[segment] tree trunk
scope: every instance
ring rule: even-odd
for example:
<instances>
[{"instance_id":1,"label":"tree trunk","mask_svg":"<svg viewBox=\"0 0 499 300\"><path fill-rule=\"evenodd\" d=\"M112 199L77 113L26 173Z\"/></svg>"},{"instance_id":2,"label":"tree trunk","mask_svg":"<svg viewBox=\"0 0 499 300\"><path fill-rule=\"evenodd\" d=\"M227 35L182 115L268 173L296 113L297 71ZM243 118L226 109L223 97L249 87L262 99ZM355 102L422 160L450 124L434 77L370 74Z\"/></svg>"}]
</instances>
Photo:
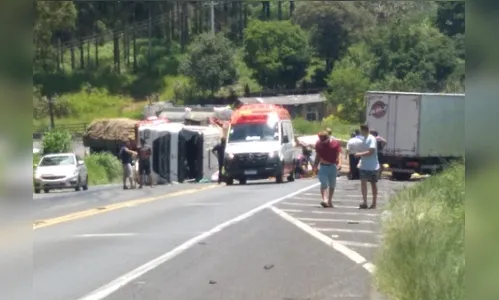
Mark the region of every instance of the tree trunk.
<instances>
[{"instance_id":1,"label":"tree trunk","mask_svg":"<svg viewBox=\"0 0 499 300\"><path fill-rule=\"evenodd\" d=\"M91 43L89 39L87 42L87 67L90 67L90 53Z\"/></svg>"},{"instance_id":2,"label":"tree trunk","mask_svg":"<svg viewBox=\"0 0 499 300\"><path fill-rule=\"evenodd\" d=\"M136 35L135 28L132 32L132 38L133 56L133 70L135 74L138 70L137 59L137 54L136 39Z\"/></svg>"},{"instance_id":3,"label":"tree trunk","mask_svg":"<svg viewBox=\"0 0 499 300\"><path fill-rule=\"evenodd\" d=\"M75 65L75 55L74 44L74 40L72 40L70 46L71 63L71 69L74 70L76 66Z\"/></svg>"},{"instance_id":4,"label":"tree trunk","mask_svg":"<svg viewBox=\"0 0 499 300\"><path fill-rule=\"evenodd\" d=\"M120 54L119 37L117 33L115 32L113 32L113 46L114 58L114 62L115 72L119 74L121 70L120 61Z\"/></svg>"},{"instance_id":5,"label":"tree trunk","mask_svg":"<svg viewBox=\"0 0 499 300\"><path fill-rule=\"evenodd\" d=\"M80 58L80 69L84 69L85 67L84 47L84 43L82 39L81 38L79 42Z\"/></svg>"},{"instance_id":6,"label":"tree trunk","mask_svg":"<svg viewBox=\"0 0 499 300\"><path fill-rule=\"evenodd\" d=\"M280 0L278 2L278 20L282 20L282 1Z\"/></svg>"},{"instance_id":7,"label":"tree trunk","mask_svg":"<svg viewBox=\"0 0 499 300\"><path fill-rule=\"evenodd\" d=\"M96 35L94 40L95 44L95 67L98 68L99 66L99 50L98 52L99 46L99 39L97 35Z\"/></svg>"},{"instance_id":8,"label":"tree trunk","mask_svg":"<svg viewBox=\"0 0 499 300\"><path fill-rule=\"evenodd\" d=\"M295 1L290 1L290 6L289 17L292 17L295 9Z\"/></svg>"}]
</instances>

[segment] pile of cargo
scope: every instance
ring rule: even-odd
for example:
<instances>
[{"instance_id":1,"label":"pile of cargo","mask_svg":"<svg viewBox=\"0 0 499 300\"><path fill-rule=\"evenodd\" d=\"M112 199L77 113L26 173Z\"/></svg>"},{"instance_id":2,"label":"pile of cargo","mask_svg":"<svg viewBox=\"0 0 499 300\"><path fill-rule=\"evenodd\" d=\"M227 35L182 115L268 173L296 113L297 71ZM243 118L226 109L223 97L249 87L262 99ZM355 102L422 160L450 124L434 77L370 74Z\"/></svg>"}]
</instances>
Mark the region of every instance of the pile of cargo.
<instances>
[{"instance_id":1,"label":"pile of cargo","mask_svg":"<svg viewBox=\"0 0 499 300\"><path fill-rule=\"evenodd\" d=\"M125 118L117 118L115 119L102 119L93 121L87 128L83 136L83 143L85 147L90 147L91 152L107 151L115 152L123 142L135 140L135 127L138 121L136 120Z\"/></svg>"}]
</instances>

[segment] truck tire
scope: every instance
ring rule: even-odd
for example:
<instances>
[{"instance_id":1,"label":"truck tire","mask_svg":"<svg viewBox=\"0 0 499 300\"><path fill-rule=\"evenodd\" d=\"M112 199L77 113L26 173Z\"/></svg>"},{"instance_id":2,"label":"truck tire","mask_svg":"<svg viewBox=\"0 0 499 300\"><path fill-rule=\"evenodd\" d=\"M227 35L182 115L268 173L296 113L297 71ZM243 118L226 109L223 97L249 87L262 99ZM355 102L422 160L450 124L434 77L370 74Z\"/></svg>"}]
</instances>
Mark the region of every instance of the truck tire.
<instances>
[{"instance_id":1,"label":"truck tire","mask_svg":"<svg viewBox=\"0 0 499 300\"><path fill-rule=\"evenodd\" d=\"M234 181L234 179L232 178L226 178L225 181L226 185L233 185Z\"/></svg>"},{"instance_id":2,"label":"truck tire","mask_svg":"<svg viewBox=\"0 0 499 300\"><path fill-rule=\"evenodd\" d=\"M411 179L412 173L396 172L392 172L392 177L394 180L401 181L407 181Z\"/></svg>"}]
</instances>

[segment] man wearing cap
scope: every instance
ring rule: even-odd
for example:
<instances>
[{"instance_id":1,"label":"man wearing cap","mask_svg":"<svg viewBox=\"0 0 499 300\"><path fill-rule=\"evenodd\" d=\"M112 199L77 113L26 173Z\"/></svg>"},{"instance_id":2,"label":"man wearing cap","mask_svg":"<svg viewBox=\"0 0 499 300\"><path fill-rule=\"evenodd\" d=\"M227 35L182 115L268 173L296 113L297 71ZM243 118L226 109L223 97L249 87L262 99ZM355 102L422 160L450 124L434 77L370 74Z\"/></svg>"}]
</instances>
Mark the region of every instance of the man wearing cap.
<instances>
[{"instance_id":1,"label":"man wearing cap","mask_svg":"<svg viewBox=\"0 0 499 300\"><path fill-rule=\"evenodd\" d=\"M341 144L335 139L331 138L327 131L323 131L318 134L319 138L315 146L316 156L314 166L314 170L318 170L318 176L320 183L320 190L322 198L321 204L324 208L329 207L333 208L332 200L336 184L337 173L341 168ZM326 190L328 191L327 196L326 195Z\"/></svg>"},{"instance_id":2,"label":"man wearing cap","mask_svg":"<svg viewBox=\"0 0 499 300\"><path fill-rule=\"evenodd\" d=\"M147 146L144 139L140 139L141 144L140 148L138 150L138 155L139 183L139 188L143 188L144 178L146 175L148 179L149 186L152 187L152 183L151 168L150 159L152 152L151 148Z\"/></svg>"}]
</instances>

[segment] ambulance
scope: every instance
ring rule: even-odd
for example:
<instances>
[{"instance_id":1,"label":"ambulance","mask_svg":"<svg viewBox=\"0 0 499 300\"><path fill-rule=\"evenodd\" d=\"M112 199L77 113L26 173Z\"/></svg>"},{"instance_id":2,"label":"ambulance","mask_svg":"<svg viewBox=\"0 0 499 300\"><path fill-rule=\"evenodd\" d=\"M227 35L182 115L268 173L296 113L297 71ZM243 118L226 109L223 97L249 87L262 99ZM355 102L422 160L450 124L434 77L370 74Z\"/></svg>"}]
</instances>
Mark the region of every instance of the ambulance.
<instances>
[{"instance_id":1,"label":"ambulance","mask_svg":"<svg viewBox=\"0 0 499 300\"><path fill-rule=\"evenodd\" d=\"M232 185L236 179L240 184L244 184L249 180L258 180L274 177L277 183L282 183L284 179L294 182L294 166L296 158L294 147L294 133L290 115L288 111L282 107L269 104L248 104L242 106L232 113L231 119L226 139L226 146L224 162L224 178L227 185Z\"/></svg>"}]
</instances>

